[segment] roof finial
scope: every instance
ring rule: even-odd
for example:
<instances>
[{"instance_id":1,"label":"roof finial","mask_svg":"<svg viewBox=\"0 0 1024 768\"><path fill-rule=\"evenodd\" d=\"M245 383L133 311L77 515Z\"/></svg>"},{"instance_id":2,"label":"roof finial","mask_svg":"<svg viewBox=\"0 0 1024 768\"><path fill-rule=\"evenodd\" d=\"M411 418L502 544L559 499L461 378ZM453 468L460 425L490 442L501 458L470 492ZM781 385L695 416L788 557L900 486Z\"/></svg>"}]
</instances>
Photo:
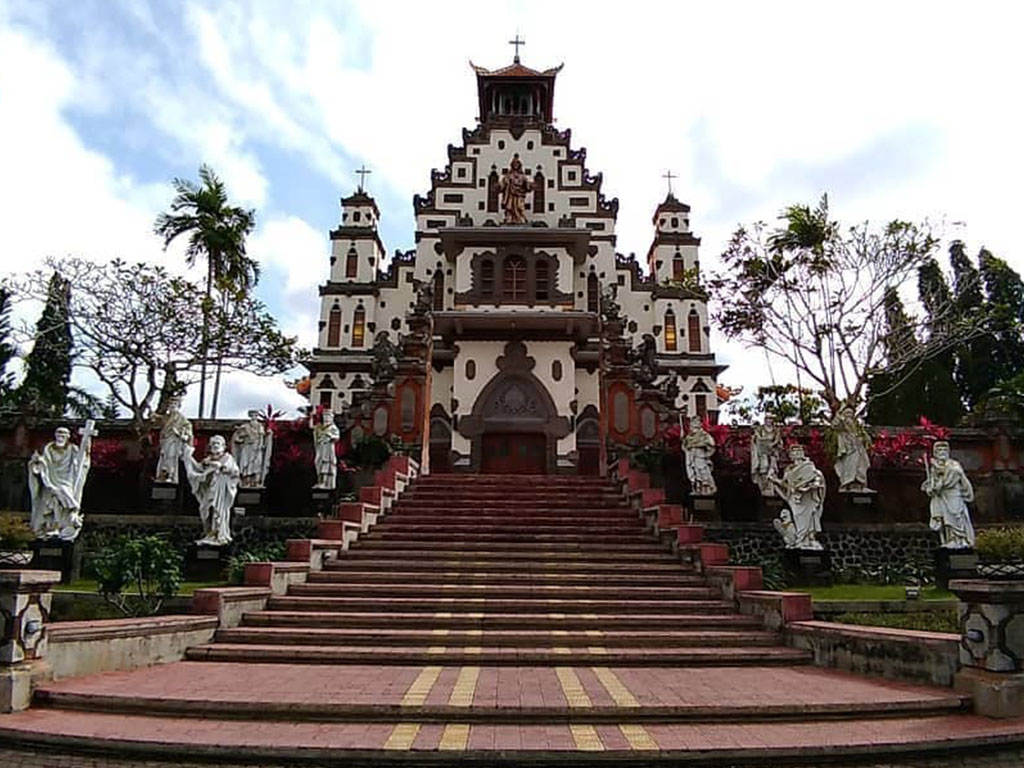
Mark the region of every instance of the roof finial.
<instances>
[{"instance_id":1,"label":"roof finial","mask_svg":"<svg viewBox=\"0 0 1024 768\"><path fill-rule=\"evenodd\" d=\"M355 173L360 176L360 180L359 184L358 191L363 192L365 183L365 176L373 173L371 170L365 168L365 163L363 163L360 169L358 169Z\"/></svg>"},{"instance_id":2,"label":"roof finial","mask_svg":"<svg viewBox=\"0 0 1024 768\"><path fill-rule=\"evenodd\" d=\"M515 36L515 38L508 43L515 46L514 63L518 64L520 63L519 50L519 45L525 45L525 40L520 39L518 29Z\"/></svg>"},{"instance_id":3,"label":"roof finial","mask_svg":"<svg viewBox=\"0 0 1024 768\"><path fill-rule=\"evenodd\" d=\"M673 197L672 182L672 178L678 178L678 176L674 175L670 170L663 174L663 178L667 180L668 189L668 193L669 197Z\"/></svg>"}]
</instances>

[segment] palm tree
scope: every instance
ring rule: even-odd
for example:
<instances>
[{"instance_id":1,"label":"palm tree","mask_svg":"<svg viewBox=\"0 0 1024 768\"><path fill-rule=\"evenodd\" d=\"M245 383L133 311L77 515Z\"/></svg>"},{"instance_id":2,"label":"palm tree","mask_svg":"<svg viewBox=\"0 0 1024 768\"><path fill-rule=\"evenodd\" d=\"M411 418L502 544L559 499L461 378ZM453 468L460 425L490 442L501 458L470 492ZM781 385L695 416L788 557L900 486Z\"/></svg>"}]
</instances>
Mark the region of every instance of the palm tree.
<instances>
[{"instance_id":1,"label":"palm tree","mask_svg":"<svg viewBox=\"0 0 1024 768\"><path fill-rule=\"evenodd\" d=\"M202 164L199 170L200 184L176 177L172 182L176 193L169 212L159 214L153 230L164 239L164 249L180 235L189 234L188 245L185 252L187 264L191 267L201 256L207 263L206 298L203 309L199 417L202 418L205 405L206 369L209 356L209 318L214 287L218 288L222 293L233 288L241 273L245 275L243 290L247 291L258 280L259 272L258 265L246 255L245 239L255 226L255 211L229 205L225 185L208 165Z\"/></svg>"},{"instance_id":2,"label":"palm tree","mask_svg":"<svg viewBox=\"0 0 1024 768\"><path fill-rule=\"evenodd\" d=\"M243 297L258 283L260 272L259 263L243 253L237 258L225 263L223 272L216 280L221 302L221 310L226 314L229 310L232 300ZM216 418L218 405L223 359L220 349L218 349L214 387L211 408L211 418Z\"/></svg>"}]
</instances>

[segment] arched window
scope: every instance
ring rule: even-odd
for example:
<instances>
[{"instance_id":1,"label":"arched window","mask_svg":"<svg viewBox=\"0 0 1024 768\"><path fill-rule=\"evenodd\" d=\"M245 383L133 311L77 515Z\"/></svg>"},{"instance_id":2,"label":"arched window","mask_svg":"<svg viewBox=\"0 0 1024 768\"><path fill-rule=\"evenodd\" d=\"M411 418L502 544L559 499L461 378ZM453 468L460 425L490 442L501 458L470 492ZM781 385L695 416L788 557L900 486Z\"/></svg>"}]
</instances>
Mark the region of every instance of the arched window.
<instances>
[{"instance_id":1,"label":"arched window","mask_svg":"<svg viewBox=\"0 0 1024 768\"><path fill-rule=\"evenodd\" d=\"M535 266L535 297L536 301L547 301L550 296L549 283L550 285L550 273L548 261L538 260Z\"/></svg>"},{"instance_id":2,"label":"arched window","mask_svg":"<svg viewBox=\"0 0 1024 768\"><path fill-rule=\"evenodd\" d=\"M327 347L336 347L340 346L341 338L342 312L336 304L331 310L329 314L327 340Z\"/></svg>"},{"instance_id":3,"label":"arched window","mask_svg":"<svg viewBox=\"0 0 1024 768\"><path fill-rule=\"evenodd\" d=\"M599 282L596 273L592 272L588 275L587 286L587 311L595 313L600 312L600 291Z\"/></svg>"},{"instance_id":4,"label":"arched window","mask_svg":"<svg viewBox=\"0 0 1024 768\"><path fill-rule=\"evenodd\" d=\"M545 213L545 179L542 173L538 170L535 174L534 178L533 195L533 205L532 210L536 213Z\"/></svg>"},{"instance_id":5,"label":"arched window","mask_svg":"<svg viewBox=\"0 0 1024 768\"><path fill-rule=\"evenodd\" d=\"M504 261L503 276L503 298L507 301L520 302L526 300L526 264L523 258L519 256L510 256Z\"/></svg>"},{"instance_id":6,"label":"arched window","mask_svg":"<svg viewBox=\"0 0 1024 768\"><path fill-rule=\"evenodd\" d=\"M433 311L443 311L444 307L444 277L441 270L437 270L434 275L433 280Z\"/></svg>"},{"instance_id":7,"label":"arched window","mask_svg":"<svg viewBox=\"0 0 1024 768\"><path fill-rule=\"evenodd\" d=\"M494 296L494 262L490 259L486 259L481 262L480 273L480 286L481 294L488 297Z\"/></svg>"},{"instance_id":8,"label":"arched window","mask_svg":"<svg viewBox=\"0 0 1024 768\"><path fill-rule=\"evenodd\" d=\"M673 280L682 282L684 280L685 272L685 264L682 256L677 252L674 257L672 263L672 272Z\"/></svg>"},{"instance_id":9,"label":"arched window","mask_svg":"<svg viewBox=\"0 0 1024 768\"><path fill-rule=\"evenodd\" d=\"M701 352L701 329L699 317L695 309L691 309L688 316L688 327L687 331L689 338L688 348L690 352Z\"/></svg>"},{"instance_id":10,"label":"arched window","mask_svg":"<svg viewBox=\"0 0 1024 768\"><path fill-rule=\"evenodd\" d=\"M346 278L354 278L357 276L358 262L358 256L355 248L350 248L347 254L345 273Z\"/></svg>"},{"instance_id":11,"label":"arched window","mask_svg":"<svg viewBox=\"0 0 1024 768\"><path fill-rule=\"evenodd\" d=\"M670 308L665 312L664 321L664 339L666 351L677 351L677 332L676 321L674 313Z\"/></svg>"},{"instance_id":12,"label":"arched window","mask_svg":"<svg viewBox=\"0 0 1024 768\"><path fill-rule=\"evenodd\" d=\"M365 330L365 309L360 305L355 311L353 316L352 335L352 347L356 348L360 348L364 346Z\"/></svg>"},{"instance_id":13,"label":"arched window","mask_svg":"<svg viewBox=\"0 0 1024 768\"><path fill-rule=\"evenodd\" d=\"M489 175L488 180L487 211L493 213L499 211L499 197L500 191L499 187L500 183L498 174L496 170L492 170Z\"/></svg>"}]
</instances>

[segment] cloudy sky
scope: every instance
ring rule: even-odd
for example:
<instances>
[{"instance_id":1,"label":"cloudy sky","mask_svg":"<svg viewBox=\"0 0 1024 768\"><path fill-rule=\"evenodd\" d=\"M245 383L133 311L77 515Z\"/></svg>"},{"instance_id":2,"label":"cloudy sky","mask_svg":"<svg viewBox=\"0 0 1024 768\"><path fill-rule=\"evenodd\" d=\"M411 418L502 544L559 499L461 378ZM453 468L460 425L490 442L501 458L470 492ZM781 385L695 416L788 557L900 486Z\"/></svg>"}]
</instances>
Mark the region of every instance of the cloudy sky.
<instances>
[{"instance_id":1,"label":"cloudy sky","mask_svg":"<svg viewBox=\"0 0 1024 768\"><path fill-rule=\"evenodd\" d=\"M1021 31L1024 12L1013 2L708 3L694 2L608 4L607 12L591 2L192 2L165 0L0 0L0 256L4 270L31 266L53 253L177 262L181 252L163 253L151 222L171 200L170 178L195 177L199 164L209 162L227 182L234 200L257 209L259 223L249 248L265 267L259 292L288 331L313 344L318 284L327 273L328 230L339 222L338 198L353 191L355 169L365 162L373 171L367 185L383 211L382 234L389 251L413 247L412 194L428 189L430 169L446 162L445 147L475 122L475 83L467 61L495 68L509 62L516 29L527 40L522 61L540 69L563 62L554 105L559 128L572 128L574 144L586 146L591 171L604 173L606 194L620 198L618 251L646 253L652 209L666 193L662 173L671 168L677 196L693 205L692 224L703 240L702 263L711 266L737 223L771 219L788 203L813 201L827 191L835 215L845 221L928 218L975 251L983 244L1024 271L1024 236L1018 222L1024 176ZM302 402L279 381L232 378L220 414L237 416L253 405L296 406ZM749 352L718 342L730 386L767 383L768 373Z\"/></svg>"}]
</instances>

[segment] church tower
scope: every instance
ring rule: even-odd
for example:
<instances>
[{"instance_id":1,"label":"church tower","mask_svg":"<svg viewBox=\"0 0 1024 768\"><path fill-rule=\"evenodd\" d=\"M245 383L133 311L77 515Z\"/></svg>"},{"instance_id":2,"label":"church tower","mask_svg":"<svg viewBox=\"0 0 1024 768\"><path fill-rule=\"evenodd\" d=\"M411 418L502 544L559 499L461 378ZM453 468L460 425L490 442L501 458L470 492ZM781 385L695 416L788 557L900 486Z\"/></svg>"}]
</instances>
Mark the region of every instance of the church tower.
<instances>
[{"instance_id":1,"label":"church tower","mask_svg":"<svg viewBox=\"0 0 1024 768\"><path fill-rule=\"evenodd\" d=\"M588 169L586 149L572 147L570 131L553 127L555 84L561 66L537 71L522 64L517 56L511 65L493 71L472 64L477 83L478 125L463 132L461 145L448 147L446 167L432 172L430 190L414 197L416 250L394 256L384 270L377 205L362 188L342 202L342 225L332 232L331 278L321 289L320 341L310 364L313 403L346 412L355 437L372 433L422 445L432 471L555 473L599 473L604 444L638 445L660 438L681 412L716 417L715 378L721 370L708 344L706 297L699 283L698 240L690 231L690 208L670 194L656 209L646 274L635 258L616 253L617 200L605 198L601 175Z\"/></svg>"}]
</instances>

